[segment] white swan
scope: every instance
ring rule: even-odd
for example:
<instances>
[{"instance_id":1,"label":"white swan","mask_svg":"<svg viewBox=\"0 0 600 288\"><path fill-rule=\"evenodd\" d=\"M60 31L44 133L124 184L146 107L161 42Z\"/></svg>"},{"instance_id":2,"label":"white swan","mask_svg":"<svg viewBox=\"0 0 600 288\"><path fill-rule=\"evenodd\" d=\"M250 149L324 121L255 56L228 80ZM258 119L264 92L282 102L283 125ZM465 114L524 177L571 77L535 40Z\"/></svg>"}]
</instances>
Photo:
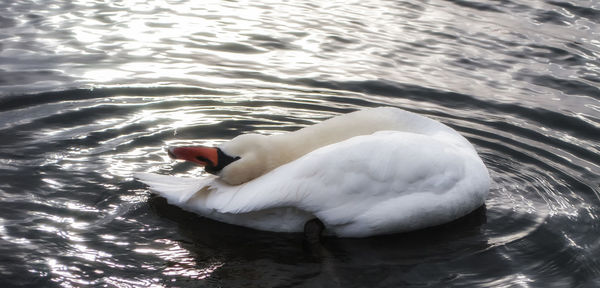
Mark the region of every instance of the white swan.
<instances>
[{"instance_id":1,"label":"white swan","mask_svg":"<svg viewBox=\"0 0 600 288\"><path fill-rule=\"evenodd\" d=\"M218 176L201 179L182 178L145 173L138 173L134 176L148 185L172 204L215 220L262 230L286 232L300 232L307 221L316 217L324 223L326 233L344 237L360 237L409 231L446 223L468 214L483 204L488 193L490 181L487 169L471 144L454 130L434 120L396 108L383 107L362 110L332 118L321 123L286 134L268 136L252 134L241 135L217 147L182 147L168 149L171 156L205 165L205 169Z\"/></svg>"}]
</instances>

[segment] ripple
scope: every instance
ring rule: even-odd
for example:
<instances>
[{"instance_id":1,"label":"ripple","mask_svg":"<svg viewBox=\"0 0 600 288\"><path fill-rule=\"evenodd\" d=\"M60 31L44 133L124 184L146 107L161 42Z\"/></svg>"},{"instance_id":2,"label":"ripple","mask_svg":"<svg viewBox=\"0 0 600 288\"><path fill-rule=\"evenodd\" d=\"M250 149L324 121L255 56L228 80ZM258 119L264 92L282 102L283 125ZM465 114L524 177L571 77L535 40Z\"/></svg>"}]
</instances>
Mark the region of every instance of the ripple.
<instances>
[{"instance_id":1,"label":"ripple","mask_svg":"<svg viewBox=\"0 0 600 288\"><path fill-rule=\"evenodd\" d=\"M572 4L573 3L554 1L549 1L548 3L556 6L564 8L568 11L574 14L590 20L593 21L597 22L600 17L600 11L599 9L595 9L591 7L584 7Z\"/></svg>"},{"instance_id":2,"label":"ripple","mask_svg":"<svg viewBox=\"0 0 600 288\"><path fill-rule=\"evenodd\" d=\"M475 143L490 171L494 183L486 206L485 223L461 225L393 240L389 238L360 241L335 240L328 248L335 251L338 244L346 246L342 253L348 257L358 257L355 251L372 240L387 243L369 247L369 253L376 268L394 261L384 255L396 241L408 241L408 247L413 247L425 237L439 237L448 231L467 233L440 246L436 253L425 253L432 263L450 269L436 257L459 250L463 258L477 259L488 253L504 254L525 242L535 241L542 229L558 240L548 248L581 246L585 242L569 232L548 227L552 223L561 227L570 223L594 223L589 217L598 218L598 205L579 205L596 201L598 192L581 174L590 174L577 168L575 160L592 164L598 152L559 138L561 130L579 133L577 142L591 138L596 128L574 117L559 115L565 119L553 125L556 114L513 105L480 103L469 95L451 94L430 89L377 82L332 83L302 80L312 88L310 95L301 90L287 90L280 99L266 91L256 90L251 98L213 91L175 88L113 88L67 91L54 94L31 95L21 99L8 97L6 113L21 110L41 109L37 117L5 126L4 131L38 131L26 138L18 138L3 145L4 149L23 143L33 146L28 151L64 152L43 170L40 188L54 192L46 196L57 200L39 202L43 206L30 206L30 225L37 225L38 239L51 239L62 244L51 249L73 251L59 259L50 258L35 270L56 280L80 285L87 283L156 283L145 276L130 278L118 276L129 272L115 274L114 269L154 271L159 270L164 277L176 279L220 279L226 283L221 273L238 273L246 264L228 264L232 260L212 251L213 244L191 250L165 237L165 220L152 216L151 220L137 219L136 214L149 216L148 207L143 205L146 191L128 180L132 171L153 171L166 174L203 175L201 169L182 163L170 162L161 148L167 145L195 143L213 145L226 141L242 131L272 134L296 129L359 107L397 104L445 122L466 134ZM521 276L527 278L541 270L550 277L566 277L562 272L549 272L557 266L539 266L543 254L536 254L517 260L531 271ZM20 248L46 246L47 242L31 242L31 235L11 232L12 223L4 233L6 239ZM249 262L285 270L280 282L296 281L299 271L295 268L253 260ZM133 252L140 254L142 264L129 264L123 257ZM30 164L22 161L2 164L21 171ZM227 225L214 222L212 236L216 238ZM199 261L193 253L205 253L217 261ZM124 224L140 233L135 240L128 236ZM246 252L222 243L222 248L234 254ZM94 263L95 271L85 272L79 263ZM163 242L147 242L151 235L162 235ZM181 228L183 234L188 229L205 230L204 224L194 224L193 228ZM17 178L6 182L12 190L21 181ZM175 222L188 221L193 215L173 218ZM38 153L23 153L24 159L35 159ZM273 241L287 241L276 237L264 243L269 247ZM497 111L501 117L489 118L490 111ZM349 275L349 267L334 272ZM85 231L92 229L101 232L93 236ZM527 245L528 251L546 248ZM340 256L325 256L335 263ZM513 275L501 281L516 281ZM507 263L499 255L495 262ZM537 129L542 122L546 130ZM418 105L427 98L427 105ZM232 234L247 233L235 230ZM575 262L562 265L579 265Z\"/></svg>"}]
</instances>

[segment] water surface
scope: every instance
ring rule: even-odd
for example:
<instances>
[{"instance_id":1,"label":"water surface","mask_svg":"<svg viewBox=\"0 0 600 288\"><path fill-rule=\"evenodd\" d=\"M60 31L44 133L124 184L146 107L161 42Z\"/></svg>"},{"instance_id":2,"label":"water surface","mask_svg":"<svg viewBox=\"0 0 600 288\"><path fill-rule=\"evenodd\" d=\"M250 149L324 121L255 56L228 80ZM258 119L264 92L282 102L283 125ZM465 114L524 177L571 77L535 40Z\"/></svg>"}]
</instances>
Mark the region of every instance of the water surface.
<instances>
[{"instance_id":1,"label":"water surface","mask_svg":"<svg viewBox=\"0 0 600 288\"><path fill-rule=\"evenodd\" d=\"M0 276L3 286L214 287L491 287L600 287L600 186L600 6L593 1L430 1L420 3L405 1L342 1L285 3L246 1L49 1L6 1L0 4L0 157ZM485 207L453 224L418 232L363 239L328 239L319 247L303 245L301 235L261 232L215 222L171 206L131 178L133 172L142 171L201 178L203 169L186 163L172 162L163 150L164 146L190 144L215 145L240 134L252 132L270 134L291 131L358 108L390 105L423 114L455 128L473 143L491 172L493 185Z\"/></svg>"}]
</instances>

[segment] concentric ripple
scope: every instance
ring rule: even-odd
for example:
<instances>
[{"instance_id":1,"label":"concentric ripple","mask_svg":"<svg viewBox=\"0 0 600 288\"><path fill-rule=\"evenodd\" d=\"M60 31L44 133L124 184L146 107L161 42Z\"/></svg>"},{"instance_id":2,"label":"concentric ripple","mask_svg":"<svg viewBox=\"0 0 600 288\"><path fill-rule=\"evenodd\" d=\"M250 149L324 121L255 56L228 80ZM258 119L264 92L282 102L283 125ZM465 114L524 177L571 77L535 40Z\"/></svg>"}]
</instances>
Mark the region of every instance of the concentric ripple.
<instances>
[{"instance_id":1,"label":"concentric ripple","mask_svg":"<svg viewBox=\"0 0 600 288\"><path fill-rule=\"evenodd\" d=\"M289 90L282 97L272 96L270 90L256 90L250 95L224 90L162 88L159 93L153 88L78 90L30 95L25 103L10 99L2 116L10 115L16 121L3 125L2 134L7 136L0 146L2 166L2 255L14 255L14 263L9 271L24 271L54 282L75 285L99 284L144 286L172 281L216 281L221 284L242 285L240 278L258 277L256 285L271 283L304 283L305 279L345 284L363 279L365 285L375 277L388 277L391 284L426 284L445 283L478 284L551 283L557 280L573 287L595 278L600 267L593 255L598 252L598 189L594 186L599 168L592 160L599 155L578 145L584 138L561 138L562 130L549 128L540 111L505 110L503 105L479 108L469 102L450 108L433 102L421 103L411 99L410 93L442 93L429 89L408 91L398 89L396 98L319 88ZM165 204L164 200L151 196L145 187L131 178L132 171L145 171L199 178L204 173L199 167L169 160L164 150L165 145L197 144L216 145L241 133L252 132L271 134L294 130L344 112L380 105L394 105L431 117L454 127L473 142L490 170L493 186L485 208L453 224L421 232L362 240L329 239L322 250L307 254L302 250L300 236L259 232L210 221ZM364 279L356 276L359 270L372 275ZM489 263L497 268L486 268L478 263ZM584 125L577 117L569 120ZM488 111L502 111L496 117ZM579 131L589 135L599 131Z\"/></svg>"}]
</instances>

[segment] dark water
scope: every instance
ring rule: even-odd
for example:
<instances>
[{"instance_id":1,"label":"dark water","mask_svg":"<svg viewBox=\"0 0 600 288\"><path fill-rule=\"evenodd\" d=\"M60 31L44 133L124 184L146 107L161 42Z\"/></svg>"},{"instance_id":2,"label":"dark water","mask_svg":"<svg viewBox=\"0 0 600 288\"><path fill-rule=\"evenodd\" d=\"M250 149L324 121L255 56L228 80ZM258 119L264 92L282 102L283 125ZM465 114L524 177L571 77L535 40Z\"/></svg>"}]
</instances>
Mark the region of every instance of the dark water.
<instances>
[{"instance_id":1,"label":"dark water","mask_svg":"<svg viewBox=\"0 0 600 288\"><path fill-rule=\"evenodd\" d=\"M3 286L203 287L600 287L600 4L596 1L432 1L327 1L276 3L265 1L101 1L3 1L0 5L0 258L0 281ZM486 207L457 222L426 231L366 239L326 239L321 247L303 245L301 236L260 232L210 221L168 205L130 177L136 170L198 177L202 169L188 164L171 162L162 148L167 145L219 143L245 132L276 133L306 126L343 112L380 105L395 106L421 113L454 127L473 142L490 170L493 183Z\"/></svg>"}]
</instances>

